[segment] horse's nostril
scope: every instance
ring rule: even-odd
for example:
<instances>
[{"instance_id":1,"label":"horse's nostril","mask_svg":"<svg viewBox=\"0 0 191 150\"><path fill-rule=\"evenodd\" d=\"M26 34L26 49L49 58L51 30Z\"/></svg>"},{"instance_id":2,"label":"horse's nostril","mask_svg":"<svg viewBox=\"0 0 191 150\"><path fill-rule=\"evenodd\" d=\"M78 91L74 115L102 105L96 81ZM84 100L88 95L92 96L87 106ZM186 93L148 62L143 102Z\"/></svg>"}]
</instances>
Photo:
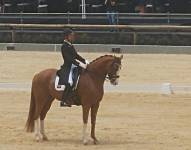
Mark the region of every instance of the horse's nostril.
<instances>
[{"instance_id":1,"label":"horse's nostril","mask_svg":"<svg viewBox=\"0 0 191 150\"><path fill-rule=\"evenodd\" d=\"M115 80L115 82L113 82L113 85L117 85L118 84Z\"/></svg>"}]
</instances>

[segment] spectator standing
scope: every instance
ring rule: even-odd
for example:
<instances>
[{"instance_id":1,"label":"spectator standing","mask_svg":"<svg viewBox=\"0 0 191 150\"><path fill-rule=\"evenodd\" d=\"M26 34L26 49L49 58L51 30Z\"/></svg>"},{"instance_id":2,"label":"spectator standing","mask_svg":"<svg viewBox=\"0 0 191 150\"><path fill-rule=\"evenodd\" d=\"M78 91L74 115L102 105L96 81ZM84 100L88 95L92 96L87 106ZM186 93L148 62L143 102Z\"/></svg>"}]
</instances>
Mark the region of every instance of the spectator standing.
<instances>
[{"instance_id":1,"label":"spectator standing","mask_svg":"<svg viewBox=\"0 0 191 150\"><path fill-rule=\"evenodd\" d=\"M138 8L139 13L145 13L145 0L137 0L138 4L137 8Z\"/></svg>"},{"instance_id":2,"label":"spectator standing","mask_svg":"<svg viewBox=\"0 0 191 150\"><path fill-rule=\"evenodd\" d=\"M0 13L4 13L4 0L0 0Z\"/></svg>"},{"instance_id":3,"label":"spectator standing","mask_svg":"<svg viewBox=\"0 0 191 150\"><path fill-rule=\"evenodd\" d=\"M116 25L118 23L117 18L117 0L105 0L106 9L107 13L108 20L110 25Z\"/></svg>"}]
</instances>

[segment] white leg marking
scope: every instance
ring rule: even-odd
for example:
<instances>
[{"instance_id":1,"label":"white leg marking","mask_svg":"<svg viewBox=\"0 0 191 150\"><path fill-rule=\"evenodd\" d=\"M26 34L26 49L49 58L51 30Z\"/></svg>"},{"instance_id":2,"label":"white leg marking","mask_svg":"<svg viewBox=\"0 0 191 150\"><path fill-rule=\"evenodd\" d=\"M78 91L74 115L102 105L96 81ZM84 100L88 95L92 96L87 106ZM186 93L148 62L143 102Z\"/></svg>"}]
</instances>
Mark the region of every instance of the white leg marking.
<instances>
[{"instance_id":1,"label":"white leg marking","mask_svg":"<svg viewBox=\"0 0 191 150\"><path fill-rule=\"evenodd\" d=\"M40 133L42 134L43 138L43 140L48 140L48 139L45 133L44 124L44 120L40 120Z\"/></svg>"},{"instance_id":2,"label":"white leg marking","mask_svg":"<svg viewBox=\"0 0 191 150\"><path fill-rule=\"evenodd\" d=\"M84 124L83 127L83 138L82 136L83 143L84 145L88 144L87 131L87 124Z\"/></svg>"},{"instance_id":3,"label":"white leg marking","mask_svg":"<svg viewBox=\"0 0 191 150\"><path fill-rule=\"evenodd\" d=\"M42 134L40 132L40 119L39 117L36 121L35 119L35 137L37 142L41 141L42 139Z\"/></svg>"},{"instance_id":4,"label":"white leg marking","mask_svg":"<svg viewBox=\"0 0 191 150\"><path fill-rule=\"evenodd\" d=\"M44 125L44 120L40 120L40 132L43 134L45 134Z\"/></svg>"}]
</instances>

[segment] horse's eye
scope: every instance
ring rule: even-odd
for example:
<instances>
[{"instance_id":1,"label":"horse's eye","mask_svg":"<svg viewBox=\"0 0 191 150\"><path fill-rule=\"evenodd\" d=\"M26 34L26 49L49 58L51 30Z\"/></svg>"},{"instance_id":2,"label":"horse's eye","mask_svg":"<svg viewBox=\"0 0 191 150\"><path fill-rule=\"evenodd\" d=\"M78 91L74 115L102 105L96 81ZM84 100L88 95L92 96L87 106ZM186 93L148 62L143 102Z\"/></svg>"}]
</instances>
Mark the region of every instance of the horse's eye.
<instances>
[{"instance_id":1,"label":"horse's eye","mask_svg":"<svg viewBox=\"0 0 191 150\"><path fill-rule=\"evenodd\" d=\"M114 67L115 71L116 70L119 68L118 64L115 64Z\"/></svg>"}]
</instances>

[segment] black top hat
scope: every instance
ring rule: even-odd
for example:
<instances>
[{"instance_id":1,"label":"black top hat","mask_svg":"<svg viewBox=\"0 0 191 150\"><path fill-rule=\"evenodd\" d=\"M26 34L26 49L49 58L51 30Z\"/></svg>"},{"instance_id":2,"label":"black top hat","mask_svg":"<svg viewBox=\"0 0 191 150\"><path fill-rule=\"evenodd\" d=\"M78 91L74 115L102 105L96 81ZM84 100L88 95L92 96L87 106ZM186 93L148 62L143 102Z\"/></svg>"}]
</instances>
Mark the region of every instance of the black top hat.
<instances>
[{"instance_id":1,"label":"black top hat","mask_svg":"<svg viewBox=\"0 0 191 150\"><path fill-rule=\"evenodd\" d=\"M74 32L70 29L68 27L66 30L65 28L63 32L64 36L67 36L71 34L72 33Z\"/></svg>"}]
</instances>

